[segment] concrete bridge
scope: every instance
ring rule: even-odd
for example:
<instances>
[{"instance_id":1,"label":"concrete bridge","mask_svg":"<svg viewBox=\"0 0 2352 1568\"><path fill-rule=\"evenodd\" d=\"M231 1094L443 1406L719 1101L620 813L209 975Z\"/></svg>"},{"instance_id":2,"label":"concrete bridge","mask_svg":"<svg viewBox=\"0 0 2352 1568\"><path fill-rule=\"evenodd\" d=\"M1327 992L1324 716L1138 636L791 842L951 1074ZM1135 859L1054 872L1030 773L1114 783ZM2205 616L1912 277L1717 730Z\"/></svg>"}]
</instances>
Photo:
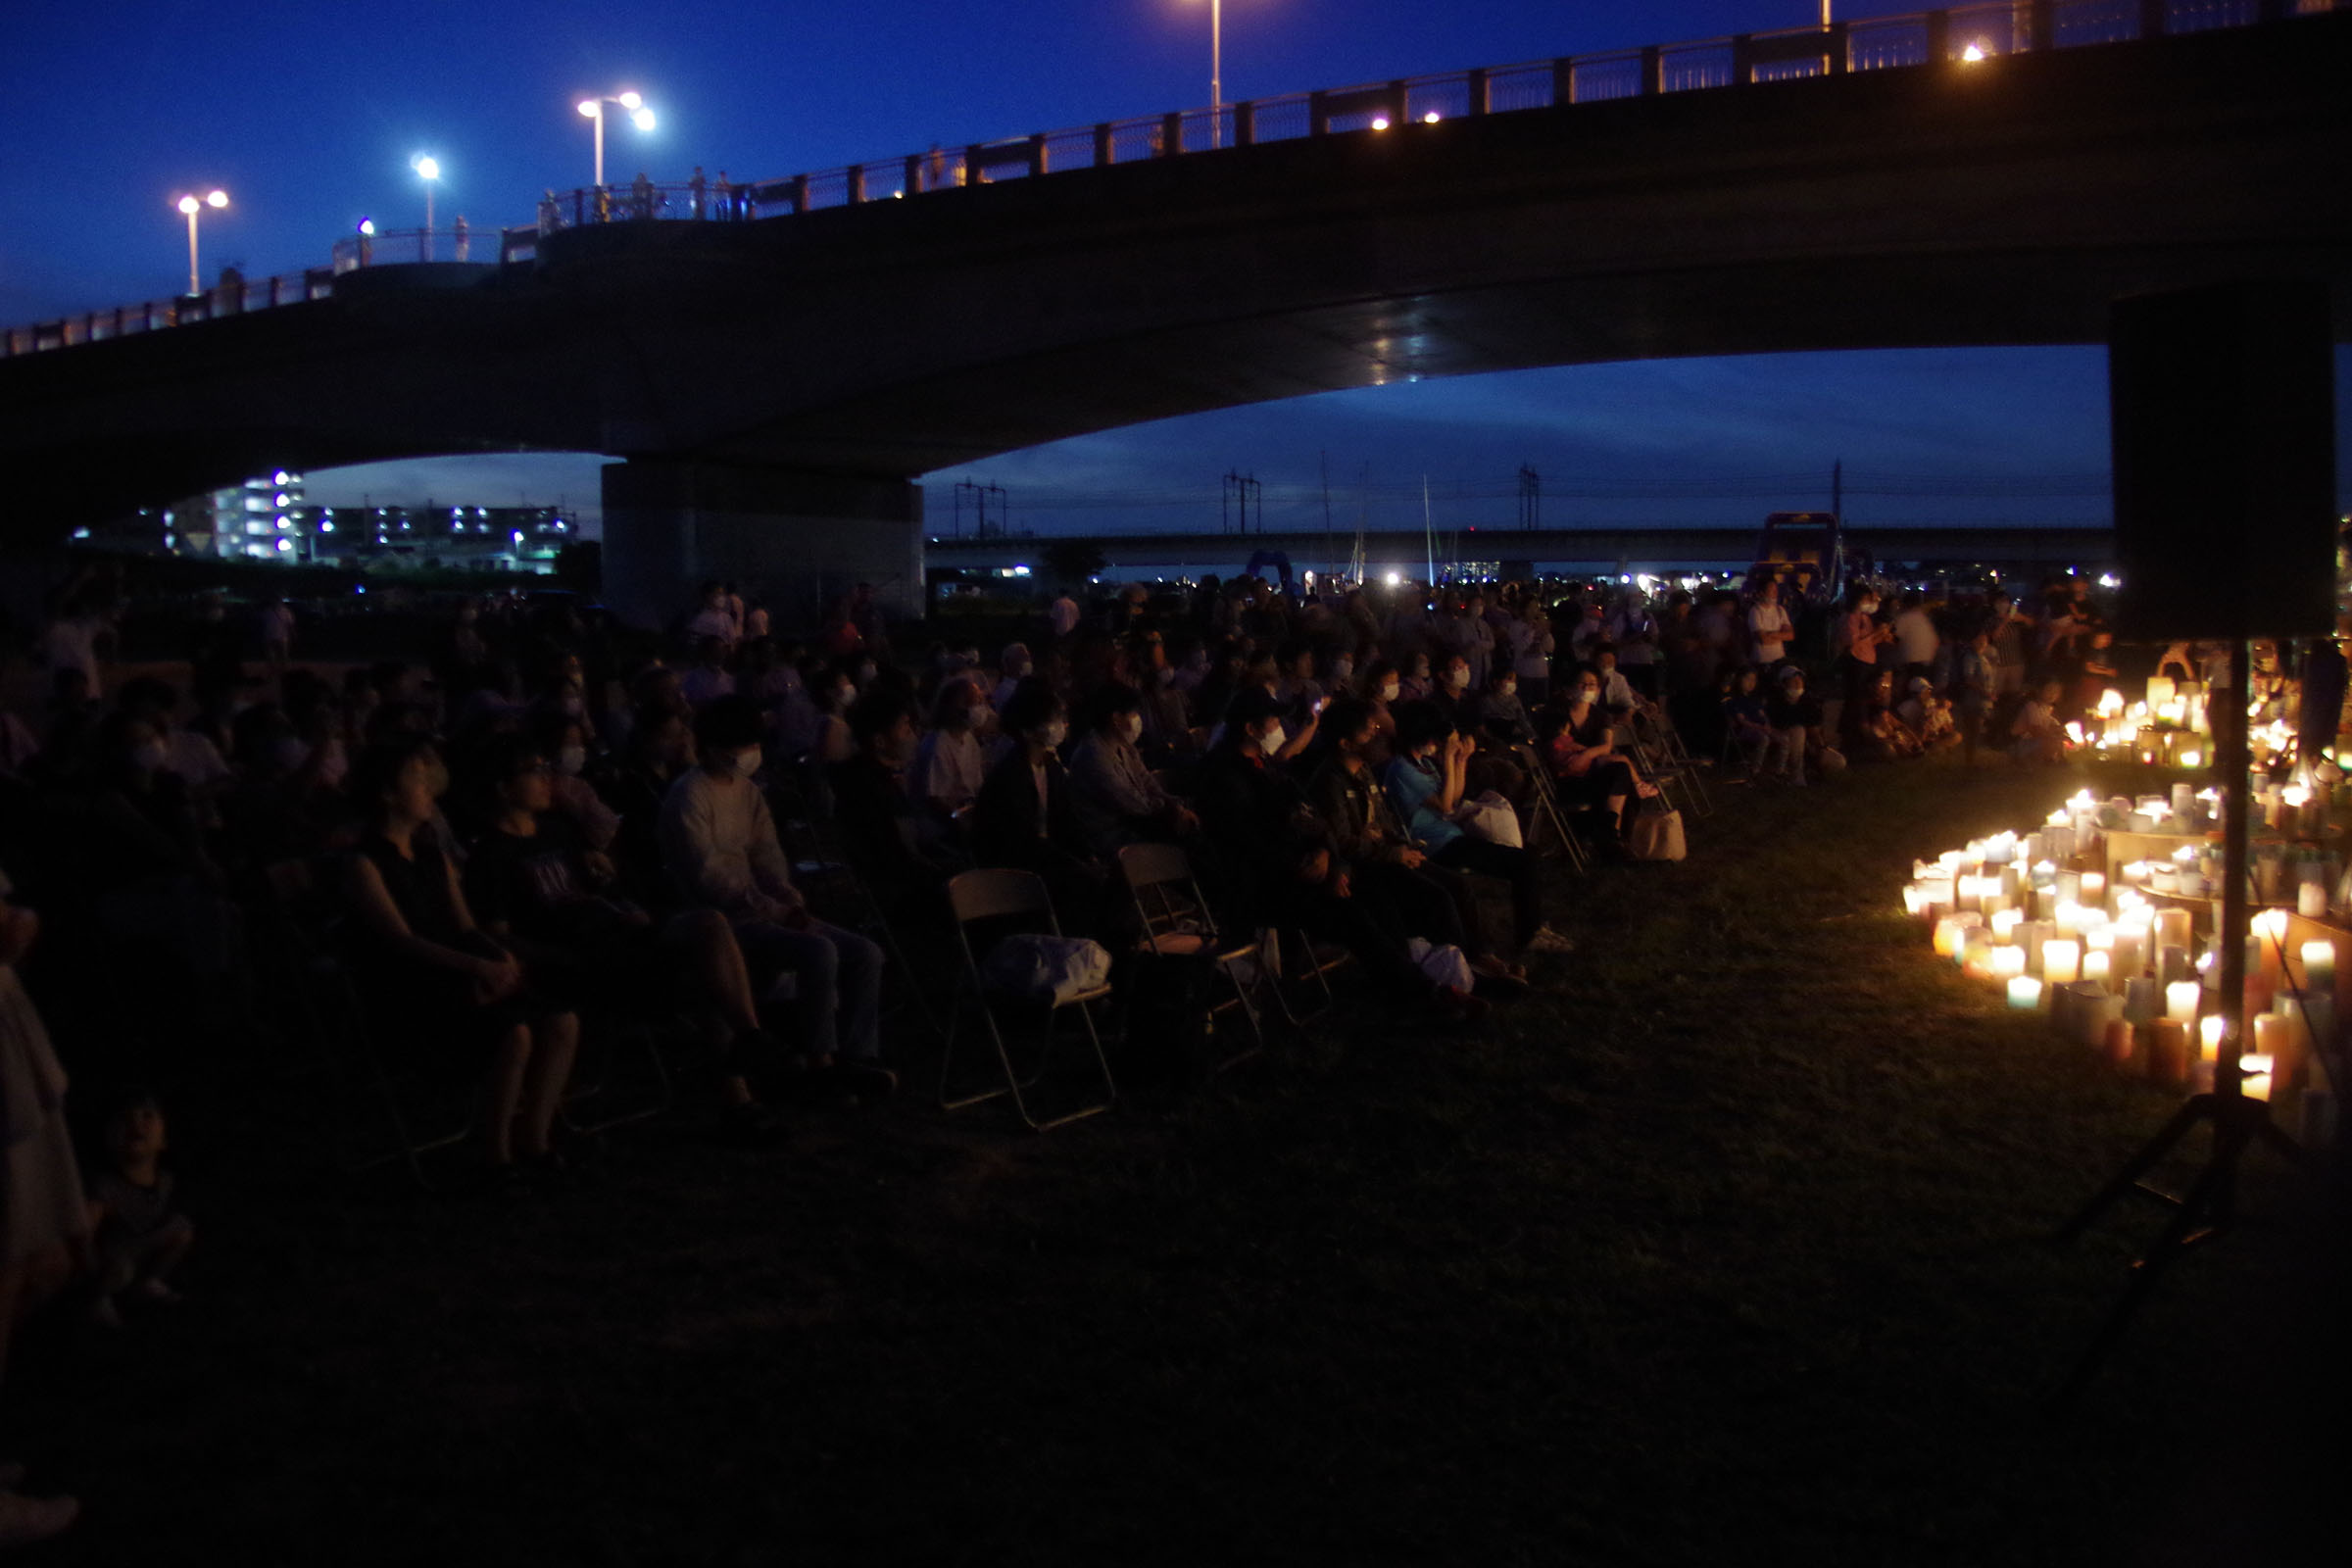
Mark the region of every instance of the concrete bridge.
<instances>
[{"instance_id":1,"label":"concrete bridge","mask_svg":"<svg viewBox=\"0 0 2352 1568\"><path fill-rule=\"evenodd\" d=\"M2352 16L2294 0L2020 0L2011 4L1602 58L1387 83L1158 121L991 145L755 187L748 221L610 221L534 235L504 264L379 266L333 276L327 295L158 331L56 331L61 347L0 358L0 449L19 480L8 528L37 534L264 469L466 452L577 449L614 454L605 490L610 592L625 610L668 610L697 575L734 574L790 603L853 576L914 590L922 575L920 473L1061 437L1172 415L1431 375L1638 358L1833 349L2103 342L2116 298L2246 277L2326 281L2339 337L2352 319ZM2054 48L2100 26L2136 41Z\"/></svg>"}]
</instances>

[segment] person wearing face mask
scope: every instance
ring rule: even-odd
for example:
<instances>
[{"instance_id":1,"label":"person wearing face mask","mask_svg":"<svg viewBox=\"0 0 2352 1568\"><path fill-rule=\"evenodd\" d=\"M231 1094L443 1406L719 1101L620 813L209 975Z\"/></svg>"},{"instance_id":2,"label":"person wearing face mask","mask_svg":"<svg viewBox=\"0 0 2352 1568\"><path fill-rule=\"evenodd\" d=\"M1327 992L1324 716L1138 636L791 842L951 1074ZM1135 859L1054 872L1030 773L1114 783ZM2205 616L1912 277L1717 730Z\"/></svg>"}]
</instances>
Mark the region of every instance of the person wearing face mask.
<instances>
[{"instance_id":1,"label":"person wearing face mask","mask_svg":"<svg viewBox=\"0 0 2352 1568\"><path fill-rule=\"evenodd\" d=\"M971 680L954 680L942 686L934 703L935 727L919 742L907 780L908 792L916 804L925 839L962 844L964 820L986 775L986 760L979 734L989 711L979 687Z\"/></svg>"},{"instance_id":2,"label":"person wearing face mask","mask_svg":"<svg viewBox=\"0 0 2352 1568\"><path fill-rule=\"evenodd\" d=\"M1206 836L1219 848L1235 930L1271 926L1285 936L1298 928L1346 945L1392 1004L1425 1009L1441 1021L1472 1022L1488 1010L1485 1002L1437 987L1414 963L1405 946L1407 933L1388 921L1395 911L1385 900L1357 897L1347 858L1335 851L1330 830L1299 784L1273 762L1287 743L1280 706L1263 691L1247 690L1236 696L1224 737L1211 750L1201 769L1200 804Z\"/></svg>"},{"instance_id":3,"label":"person wearing face mask","mask_svg":"<svg viewBox=\"0 0 2352 1568\"><path fill-rule=\"evenodd\" d=\"M1507 748L1517 748L1531 744L1535 738L1534 727L1519 694L1520 684L1516 669L1504 664L1494 672L1477 706L1476 715L1484 735L1494 744Z\"/></svg>"},{"instance_id":4,"label":"person wearing face mask","mask_svg":"<svg viewBox=\"0 0 2352 1568\"><path fill-rule=\"evenodd\" d=\"M1405 656L1399 679L1399 693L1390 702L1419 702L1429 700L1435 693L1436 685L1431 673L1431 660L1426 653L1414 653Z\"/></svg>"},{"instance_id":5,"label":"person wearing face mask","mask_svg":"<svg viewBox=\"0 0 2352 1568\"><path fill-rule=\"evenodd\" d=\"M1110 859L1121 846L1146 840L1172 841L1197 833L1199 818L1165 790L1147 765L1139 749L1145 727L1142 696L1132 688L1114 685L1103 688L1087 701L1085 733L1071 752L1068 767L1077 818L1091 848L1098 856Z\"/></svg>"},{"instance_id":6,"label":"person wearing face mask","mask_svg":"<svg viewBox=\"0 0 2352 1568\"><path fill-rule=\"evenodd\" d=\"M1410 843L1365 752L1374 734L1368 703L1345 696L1327 708L1325 760L1307 785L1308 797L1329 835L1332 850L1355 897L1365 900L1385 928L1440 946L1459 947L1481 978L1506 995L1523 988L1525 973L1495 956L1483 942L1475 890L1468 875L1435 865Z\"/></svg>"},{"instance_id":7,"label":"person wearing face mask","mask_svg":"<svg viewBox=\"0 0 2352 1568\"><path fill-rule=\"evenodd\" d=\"M748 699L731 695L712 702L696 718L695 739L701 761L678 777L663 800L658 825L663 864L686 906L715 910L731 924L757 997L768 998L782 974L796 978L791 1005L798 1048L808 1065L860 1094L889 1094L898 1080L880 1063L879 998L884 954L868 938L813 917L796 885L757 776L763 761L760 714Z\"/></svg>"},{"instance_id":8,"label":"person wearing face mask","mask_svg":"<svg viewBox=\"0 0 2352 1568\"><path fill-rule=\"evenodd\" d=\"M530 730L535 744L549 764L552 808L579 832L589 848L600 853L611 852L621 827L620 815L605 803L590 772L593 759L588 743L589 727L586 721L557 713L542 715ZM600 760L595 771L606 772Z\"/></svg>"},{"instance_id":9,"label":"person wearing face mask","mask_svg":"<svg viewBox=\"0 0 2352 1568\"><path fill-rule=\"evenodd\" d=\"M1551 657L1555 648L1555 638L1539 595L1531 591L1523 596L1515 615L1502 630L1510 665L1519 678L1519 694L1523 702L1540 706L1549 697Z\"/></svg>"},{"instance_id":10,"label":"person wearing face mask","mask_svg":"<svg viewBox=\"0 0 2352 1568\"><path fill-rule=\"evenodd\" d=\"M1069 722L1063 703L1045 682L1033 677L1023 682L1002 712L1003 728L1011 745L986 777L972 808L972 850L978 864L1033 870L1045 879L1065 935L1103 937L1108 869L1088 841L1077 814L1070 778L1059 755L1068 738Z\"/></svg>"},{"instance_id":11,"label":"person wearing face mask","mask_svg":"<svg viewBox=\"0 0 2352 1568\"><path fill-rule=\"evenodd\" d=\"M1403 699L1401 675L1393 661L1375 660L1365 671L1362 686L1372 732L1362 751L1368 766L1377 774L1392 757L1396 733L1395 709Z\"/></svg>"},{"instance_id":12,"label":"person wearing face mask","mask_svg":"<svg viewBox=\"0 0 2352 1568\"><path fill-rule=\"evenodd\" d=\"M1838 660L1844 698L1843 713L1858 715L1882 668L1881 651L1895 640L1894 629L1879 620L1880 595L1875 589L1863 585L1854 592L1851 611L1841 619L1837 637L1840 645Z\"/></svg>"},{"instance_id":13,"label":"person wearing face mask","mask_svg":"<svg viewBox=\"0 0 2352 1568\"><path fill-rule=\"evenodd\" d=\"M1544 922L1539 863L1527 850L1494 843L1469 833L1452 819L1467 794L1467 768L1476 743L1470 735L1459 733L1434 706L1418 705L1398 713L1397 752L1382 778L1412 846L1442 866L1501 878L1511 887L1515 938L1520 952L1567 952L1574 946Z\"/></svg>"},{"instance_id":14,"label":"person wearing face mask","mask_svg":"<svg viewBox=\"0 0 2352 1568\"><path fill-rule=\"evenodd\" d=\"M1564 802L1596 805L1604 814L1606 829L1596 845L1607 855L1620 849L1631 824L1629 806L1642 793L1629 762L1615 752L1612 730L1598 674L1590 670L1578 676L1565 705L1546 719L1541 753Z\"/></svg>"}]
</instances>

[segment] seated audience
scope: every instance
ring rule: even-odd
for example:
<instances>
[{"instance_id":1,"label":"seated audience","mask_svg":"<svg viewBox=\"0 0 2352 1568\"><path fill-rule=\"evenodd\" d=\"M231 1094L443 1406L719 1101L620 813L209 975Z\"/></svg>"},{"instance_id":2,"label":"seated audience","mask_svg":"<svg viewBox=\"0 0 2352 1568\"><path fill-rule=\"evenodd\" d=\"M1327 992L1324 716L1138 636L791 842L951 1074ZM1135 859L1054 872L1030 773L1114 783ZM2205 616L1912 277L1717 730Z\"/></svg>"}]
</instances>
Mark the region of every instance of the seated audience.
<instances>
[{"instance_id":1,"label":"seated audience","mask_svg":"<svg viewBox=\"0 0 2352 1568\"><path fill-rule=\"evenodd\" d=\"M1511 886L1515 943L1520 952L1562 952L1572 946L1550 929L1543 918L1540 872L1535 857L1525 849L1491 842L1467 831L1453 819L1465 797L1466 770L1474 749L1473 738L1457 731L1433 705L1413 705L1399 714L1396 753L1382 779L1412 845L1442 866L1497 877Z\"/></svg>"}]
</instances>

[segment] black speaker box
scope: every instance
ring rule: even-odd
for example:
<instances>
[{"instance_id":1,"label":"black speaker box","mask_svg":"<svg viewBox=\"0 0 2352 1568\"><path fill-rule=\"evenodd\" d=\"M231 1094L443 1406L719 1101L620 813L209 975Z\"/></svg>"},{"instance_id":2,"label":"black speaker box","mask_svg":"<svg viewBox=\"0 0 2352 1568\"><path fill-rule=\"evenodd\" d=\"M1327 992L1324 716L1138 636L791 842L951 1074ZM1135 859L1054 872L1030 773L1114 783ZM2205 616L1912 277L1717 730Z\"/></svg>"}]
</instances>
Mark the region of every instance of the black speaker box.
<instances>
[{"instance_id":1,"label":"black speaker box","mask_svg":"<svg viewBox=\"0 0 2352 1568\"><path fill-rule=\"evenodd\" d=\"M2132 639L2324 635L2333 629L2335 560L2332 345L2328 291L2322 283L2294 281L2230 284L2117 301L2111 311L2109 357L2116 543L2124 578L2117 629Z\"/></svg>"}]
</instances>

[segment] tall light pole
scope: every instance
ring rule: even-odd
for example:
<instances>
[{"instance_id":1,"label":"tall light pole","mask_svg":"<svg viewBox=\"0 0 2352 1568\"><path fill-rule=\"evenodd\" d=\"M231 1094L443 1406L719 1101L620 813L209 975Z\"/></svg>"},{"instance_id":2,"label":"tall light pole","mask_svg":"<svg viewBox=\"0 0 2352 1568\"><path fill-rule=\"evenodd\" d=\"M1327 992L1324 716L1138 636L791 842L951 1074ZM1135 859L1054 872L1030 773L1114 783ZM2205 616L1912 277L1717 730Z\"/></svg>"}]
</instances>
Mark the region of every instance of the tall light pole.
<instances>
[{"instance_id":1,"label":"tall light pole","mask_svg":"<svg viewBox=\"0 0 2352 1568\"><path fill-rule=\"evenodd\" d=\"M186 218L189 263L189 284L187 292L191 296L200 293L198 255L198 216L203 208L223 209L228 205L228 198L224 190L215 189L202 198L189 194L178 197L173 206Z\"/></svg>"},{"instance_id":2,"label":"tall light pole","mask_svg":"<svg viewBox=\"0 0 2352 1568\"><path fill-rule=\"evenodd\" d=\"M581 100L577 107L580 114L592 120L595 129L594 185L600 189L605 185L604 165L604 105L613 104L628 112L633 122L640 131L652 131L656 126L655 113L645 107L641 95L633 90L617 94Z\"/></svg>"},{"instance_id":3,"label":"tall light pole","mask_svg":"<svg viewBox=\"0 0 2352 1568\"><path fill-rule=\"evenodd\" d=\"M420 155L412 161L412 168L423 183L425 200L425 219L422 259L429 262L432 258L434 220L434 186L441 172L437 160L428 155Z\"/></svg>"},{"instance_id":4,"label":"tall light pole","mask_svg":"<svg viewBox=\"0 0 2352 1568\"><path fill-rule=\"evenodd\" d=\"M1212 114L1221 117L1222 100L1221 77L1221 0L1210 0L1211 19L1212 66L1211 91Z\"/></svg>"}]
</instances>

